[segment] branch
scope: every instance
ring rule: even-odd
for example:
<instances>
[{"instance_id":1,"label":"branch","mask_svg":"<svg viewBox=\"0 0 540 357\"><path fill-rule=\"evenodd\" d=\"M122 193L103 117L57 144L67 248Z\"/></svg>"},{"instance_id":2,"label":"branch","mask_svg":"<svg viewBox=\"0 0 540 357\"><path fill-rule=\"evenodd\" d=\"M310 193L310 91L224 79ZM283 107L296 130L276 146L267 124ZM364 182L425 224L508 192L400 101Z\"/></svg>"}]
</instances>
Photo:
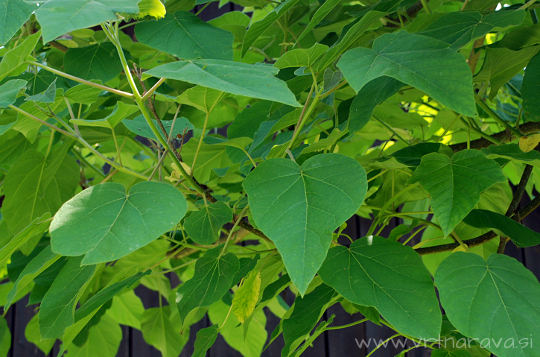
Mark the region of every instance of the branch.
<instances>
[{"instance_id":1,"label":"branch","mask_svg":"<svg viewBox=\"0 0 540 357\"><path fill-rule=\"evenodd\" d=\"M507 143L513 140L517 136L506 130L489 136L503 143ZM520 131L524 134L532 133L540 131L540 122L531 122L520 125ZM492 142L484 138L480 138L470 142L470 149L478 149L487 147L494 144ZM467 142L463 142L465 143L461 143L450 145L453 151L459 151L467 149Z\"/></svg>"}]
</instances>

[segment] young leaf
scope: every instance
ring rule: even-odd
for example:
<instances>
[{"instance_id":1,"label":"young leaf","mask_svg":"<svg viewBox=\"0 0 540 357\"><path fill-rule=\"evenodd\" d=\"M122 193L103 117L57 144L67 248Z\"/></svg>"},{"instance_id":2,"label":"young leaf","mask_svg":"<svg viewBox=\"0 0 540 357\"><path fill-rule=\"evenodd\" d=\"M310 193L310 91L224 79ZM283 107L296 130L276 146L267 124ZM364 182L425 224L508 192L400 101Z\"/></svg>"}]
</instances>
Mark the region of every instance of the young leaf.
<instances>
[{"instance_id":1,"label":"young leaf","mask_svg":"<svg viewBox=\"0 0 540 357\"><path fill-rule=\"evenodd\" d=\"M261 278L260 272L253 270L245 278L243 282L234 294L231 308L240 323L244 323L252 314L258 301L260 296Z\"/></svg>"},{"instance_id":2,"label":"young leaf","mask_svg":"<svg viewBox=\"0 0 540 357\"><path fill-rule=\"evenodd\" d=\"M499 165L494 161L487 158L480 150L464 150L454 154L451 158L443 154L431 153L423 156L420 164L415 171L413 179L418 180L431 196L434 214L438 221L445 236L449 235L457 224L473 209L480 199L480 194L495 183L505 181L505 178Z\"/></svg>"},{"instance_id":3,"label":"young leaf","mask_svg":"<svg viewBox=\"0 0 540 357\"><path fill-rule=\"evenodd\" d=\"M348 250L345 246L340 246L330 249L326 260L319 273L324 282L332 287L347 299L355 304L375 307L388 322L398 330L405 334L421 338L438 338L441 326L441 313L431 277L418 255L411 248L396 242L377 237L356 240Z\"/></svg>"},{"instance_id":4,"label":"young leaf","mask_svg":"<svg viewBox=\"0 0 540 357\"><path fill-rule=\"evenodd\" d=\"M272 159L264 162L248 175L243 184L248 195L249 205L256 224L275 244L282 257L291 279L299 290L303 294L324 260L332 239L332 232L357 211L362 203L367 190L367 183L365 171L355 160L338 154L321 154L308 159L300 166L289 159Z\"/></svg>"},{"instance_id":5,"label":"young leaf","mask_svg":"<svg viewBox=\"0 0 540 357\"><path fill-rule=\"evenodd\" d=\"M357 92L372 80L382 76L388 76L419 89L451 109L468 116L476 116L476 108L473 94L472 77L470 69L461 55L449 48L447 43L428 37L400 31L394 33L382 35L375 40L372 49L364 48L357 48L347 51L338 62L338 66L349 83Z\"/></svg>"},{"instance_id":6,"label":"young leaf","mask_svg":"<svg viewBox=\"0 0 540 357\"><path fill-rule=\"evenodd\" d=\"M22 26L28 19L32 13L36 8L36 3L18 0L0 0L0 27L2 30L0 33L0 45L3 45L10 40L13 36Z\"/></svg>"},{"instance_id":7,"label":"young leaf","mask_svg":"<svg viewBox=\"0 0 540 357\"><path fill-rule=\"evenodd\" d=\"M502 232L506 235L519 247L532 247L540 244L540 233L534 231L524 226L512 219L501 214L491 211L480 209L474 209L464 218L464 222L472 226L479 228L494 228Z\"/></svg>"},{"instance_id":8,"label":"young leaf","mask_svg":"<svg viewBox=\"0 0 540 357\"><path fill-rule=\"evenodd\" d=\"M139 12L138 17L143 18L146 16L151 16L159 19L164 17L166 14L166 8L160 0L141 0L139 3Z\"/></svg>"},{"instance_id":9,"label":"young leaf","mask_svg":"<svg viewBox=\"0 0 540 357\"><path fill-rule=\"evenodd\" d=\"M537 356L538 349L528 345L524 348L521 342L536 341L540 338L538 326L540 319L540 309L535 302L540 301L540 285L534 275L515 259L504 255L492 254L486 262L477 254L458 252L450 256L441 263L435 276L435 283L439 291L441 303L451 323L465 336L479 339L487 350L501 357L528 356Z\"/></svg>"},{"instance_id":10,"label":"young leaf","mask_svg":"<svg viewBox=\"0 0 540 357\"><path fill-rule=\"evenodd\" d=\"M48 338L57 338L61 336L66 328L75 322L74 315L76 305L82 290L94 273L95 266L87 266L81 267L81 257L67 259L67 263L63 266L59 273L54 280L50 288L44 296L40 306L39 321L40 331L43 337Z\"/></svg>"},{"instance_id":11,"label":"young leaf","mask_svg":"<svg viewBox=\"0 0 540 357\"><path fill-rule=\"evenodd\" d=\"M192 212L187 216L184 222L184 228L189 237L190 238L197 243L209 245L215 242L219 237L219 233L223 225L232 220L232 211L227 204L220 202L206 204L201 210Z\"/></svg>"},{"instance_id":12,"label":"young leaf","mask_svg":"<svg viewBox=\"0 0 540 357\"><path fill-rule=\"evenodd\" d=\"M205 357L207 352L212 346L217 338L218 334L218 326L212 324L212 326L199 330L197 333L194 345L194 351L191 357Z\"/></svg>"},{"instance_id":13,"label":"young leaf","mask_svg":"<svg viewBox=\"0 0 540 357\"><path fill-rule=\"evenodd\" d=\"M208 251L200 258L196 261L195 272L193 278L181 284L177 291L180 298L177 304L181 319L184 321L190 312L194 309L208 306L221 298L232 287L234 275L239 268L239 262L235 255L230 253L220 256L222 246L217 247Z\"/></svg>"},{"instance_id":14,"label":"young leaf","mask_svg":"<svg viewBox=\"0 0 540 357\"><path fill-rule=\"evenodd\" d=\"M283 55L275 62L274 66L280 69L294 67L300 67L304 66L310 68L314 63L314 62L328 50L328 46L319 43L315 43L311 48L305 49L295 49L288 52Z\"/></svg>"},{"instance_id":15,"label":"young leaf","mask_svg":"<svg viewBox=\"0 0 540 357\"><path fill-rule=\"evenodd\" d=\"M6 82L0 85L0 108L6 108L10 105L14 103L19 94L20 91L27 85L27 81L20 79L14 79Z\"/></svg>"},{"instance_id":16,"label":"young leaf","mask_svg":"<svg viewBox=\"0 0 540 357\"><path fill-rule=\"evenodd\" d=\"M196 16L188 12L179 12L167 15L163 20L155 21L148 21L138 24L135 28L137 39L141 42L151 47L183 59L195 59L199 58L232 60L233 54L232 49L233 37L231 33L212 26L204 22Z\"/></svg>"},{"instance_id":17,"label":"young leaf","mask_svg":"<svg viewBox=\"0 0 540 357\"><path fill-rule=\"evenodd\" d=\"M94 264L111 261L122 257L151 242L167 231L173 229L186 212L187 206L184 196L177 189L168 184L153 182L142 182L135 185L127 192L121 184L115 183L106 183L90 187L78 194L63 205L54 217L50 227L51 239L51 244L53 251L61 255L72 256L85 255L81 264Z\"/></svg>"},{"instance_id":18,"label":"young leaf","mask_svg":"<svg viewBox=\"0 0 540 357\"><path fill-rule=\"evenodd\" d=\"M178 80L215 89L228 93L283 103L292 106L300 106L295 97L284 82L273 76L279 71L275 67L265 64L250 64L216 59L198 60L172 62L153 68L145 73L152 76Z\"/></svg>"}]
</instances>

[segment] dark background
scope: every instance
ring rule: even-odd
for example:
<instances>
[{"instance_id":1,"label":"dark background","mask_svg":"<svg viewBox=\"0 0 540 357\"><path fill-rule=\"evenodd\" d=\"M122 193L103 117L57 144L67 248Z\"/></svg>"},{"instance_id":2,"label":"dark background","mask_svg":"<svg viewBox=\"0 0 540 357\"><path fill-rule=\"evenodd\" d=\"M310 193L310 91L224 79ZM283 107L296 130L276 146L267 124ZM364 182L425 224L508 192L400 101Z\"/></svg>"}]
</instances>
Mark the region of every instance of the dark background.
<instances>
[{"instance_id":1,"label":"dark background","mask_svg":"<svg viewBox=\"0 0 540 357\"><path fill-rule=\"evenodd\" d=\"M373 338L381 341L391 336L396 332L385 327L368 322L345 329L324 332L303 355L307 357L326 357L365 356L370 352L358 347L356 340ZM12 306L5 316L12 333L12 347L7 357L22 357L45 356L37 347L26 340L24 333L27 324L36 313L37 306L27 306L27 299L23 299ZM162 356L160 352L145 342L140 331L122 325L123 337L117 357L157 357ZM521 249L509 243L506 248L505 254L512 256L521 262L538 277L540 277L540 247ZM335 314L333 325L342 325L362 319L361 314L351 315L347 314L339 305L335 305L325 312L322 319L326 319ZM355 216L350 219L345 232L353 238L363 237L369 227L370 221ZM207 357L235 357L242 355L234 350L219 336L215 344L207 353ZM208 20L214 18L226 12L242 9L237 6L230 4L218 8L216 2L205 8L200 15L201 19ZM159 306L159 297L157 293L141 286L135 290L146 308ZM205 318L191 328L191 338L180 356L184 357L191 356L193 352L193 345L196 331L210 325L209 318ZM281 357L282 338L280 336L261 356L270 357ZM525 219L524 224L536 231L540 231L540 212L535 212ZM393 356L400 352L389 345L388 348L381 348L371 356L377 357ZM279 319L267 312L267 330L269 334L279 322ZM406 353L406 357L421 357L430 355L429 351L419 348ZM282 295L289 306L294 301L294 295L286 290ZM56 356L58 352L58 343L53 349L49 356ZM177 285L178 281L171 277L172 283ZM389 229L400 222L395 220ZM374 348L373 343L369 348Z\"/></svg>"}]
</instances>

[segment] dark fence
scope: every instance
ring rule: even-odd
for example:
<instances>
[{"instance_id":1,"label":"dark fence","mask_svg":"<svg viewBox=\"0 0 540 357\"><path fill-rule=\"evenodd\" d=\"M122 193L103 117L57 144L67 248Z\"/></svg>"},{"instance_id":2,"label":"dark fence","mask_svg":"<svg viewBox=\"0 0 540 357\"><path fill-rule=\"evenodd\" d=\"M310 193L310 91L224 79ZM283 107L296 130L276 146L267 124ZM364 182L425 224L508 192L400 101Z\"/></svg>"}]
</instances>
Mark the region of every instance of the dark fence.
<instances>
[{"instance_id":1,"label":"dark fence","mask_svg":"<svg viewBox=\"0 0 540 357\"><path fill-rule=\"evenodd\" d=\"M373 342L368 348L359 346L360 341L382 341L396 333L385 327L368 322L341 330L327 331L316 340L312 346L302 355L308 357L328 357L365 356L377 344ZM24 332L27 324L36 313L37 306L27 306L27 300L23 299L11 307L6 316L12 335L12 347L7 357L24 357L45 356L37 347L26 340ZM122 357L159 357L161 353L145 342L139 330L123 326L123 337L117 356ZM540 247L521 249L509 243L506 249L505 253L519 260L538 277L540 277ZM335 315L333 325L343 325L362 319L360 314L350 315L336 304L324 314L323 319L328 319L331 315ZM207 353L207 357L236 357L242 354L229 347L220 335L214 345ZM349 220L345 233L354 238L363 237L371 223L356 216ZM146 308L159 306L159 297L157 293L141 286L135 290ZM238 10L232 3L220 8L214 2L199 15L205 20L213 18L229 11ZM192 327L189 341L180 356L187 357L192 355L194 339L196 331L210 325L210 321L205 318ZM395 355L405 348L389 344L387 348L382 348L371 356L377 357L386 357ZM282 339L278 339L261 355L267 357L277 357L281 356ZM536 231L540 231L540 213L536 212L525 219L525 225ZM279 322L278 318L267 312L267 330L269 335ZM405 357L422 357L430 355L429 351L419 348L406 353ZM294 297L290 292L285 291L282 295L288 304L292 304ZM49 356L57 356L59 346L56 344ZM179 283L171 277L172 284ZM410 340L407 347L412 347Z\"/></svg>"}]
</instances>

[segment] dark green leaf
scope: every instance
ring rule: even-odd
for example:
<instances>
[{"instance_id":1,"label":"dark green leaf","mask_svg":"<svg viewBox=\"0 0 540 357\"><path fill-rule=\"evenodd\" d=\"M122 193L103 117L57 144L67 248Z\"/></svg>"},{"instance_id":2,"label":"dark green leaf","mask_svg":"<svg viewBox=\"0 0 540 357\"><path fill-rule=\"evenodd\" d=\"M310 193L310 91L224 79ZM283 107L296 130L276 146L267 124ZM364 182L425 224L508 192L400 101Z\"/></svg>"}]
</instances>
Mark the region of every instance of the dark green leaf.
<instances>
[{"instance_id":1,"label":"dark green leaf","mask_svg":"<svg viewBox=\"0 0 540 357\"><path fill-rule=\"evenodd\" d=\"M303 30L301 34L297 38L296 42L299 42L325 18L336 6L340 4L341 0L326 0L317 10L314 14L310 20L308 24Z\"/></svg>"},{"instance_id":2,"label":"dark green leaf","mask_svg":"<svg viewBox=\"0 0 540 357\"><path fill-rule=\"evenodd\" d=\"M25 101L32 101L40 103L54 103L56 98L56 77L44 91L31 96L25 98Z\"/></svg>"},{"instance_id":3,"label":"dark green leaf","mask_svg":"<svg viewBox=\"0 0 540 357\"><path fill-rule=\"evenodd\" d=\"M220 202L206 204L201 210L192 212L187 216L184 222L184 227L189 237L195 241L196 243L209 245L215 242L219 237L219 233L223 225L232 220L232 211L227 204Z\"/></svg>"},{"instance_id":4,"label":"dark green leaf","mask_svg":"<svg viewBox=\"0 0 540 357\"><path fill-rule=\"evenodd\" d=\"M20 92L26 86L27 82L24 80L19 79L15 79L6 82L0 86L0 108L6 108L10 105L14 103Z\"/></svg>"},{"instance_id":5,"label":"dark green leaf","mask_svg":"<svg viewBox=\"0 0 540 357\"><path fill-rule=\"evenodd\" d=\"M524 111L529 115L531 119L540 120L540 106L538 103L538 98L540 98L540 54L535 55L527 65L525 70L525 74L523 78L522 90L523 102Z\"/></svg>"},{"instance_id":6,"label":"dark green leaf","mask_svg":"<svg viewBox=\"0 0 540 357\"><path fill-rule=\"evenodd\" d=\"M205 357L207 352L212 346L217 338L218 334L218 326L212 324L212 326L199 330L197 333L194 345L194 351L191 357Z\"/></svg>"},{"instance_id":7,"label":"dark green leaf","mask_svg":"<svg viewBox=\"0 0 540 357\"><path fill-rule=\"evenodd\" d=\"M64 57L64 70L68 73L75 76L89 80L99 80L103 82L107 82L117 76L122 70L122 65L119 59L118 54L114 46L108 42L103 43L81 48L72 48L67 51Z\"/></svg>"},{"instance_id":8,"label":"dark green leaf","mask_svg":"<svg viewBox=\"0 0 540 357\"><path fill-rule=\"evenodd\" d=\"M36 4L31 2L19 0L0 0L0 27L2 30L0 33L0 45L3 45L10 40L13 36L22 26L28 19L32 13L36 8Z\"/></svg>"}]
</instances>

